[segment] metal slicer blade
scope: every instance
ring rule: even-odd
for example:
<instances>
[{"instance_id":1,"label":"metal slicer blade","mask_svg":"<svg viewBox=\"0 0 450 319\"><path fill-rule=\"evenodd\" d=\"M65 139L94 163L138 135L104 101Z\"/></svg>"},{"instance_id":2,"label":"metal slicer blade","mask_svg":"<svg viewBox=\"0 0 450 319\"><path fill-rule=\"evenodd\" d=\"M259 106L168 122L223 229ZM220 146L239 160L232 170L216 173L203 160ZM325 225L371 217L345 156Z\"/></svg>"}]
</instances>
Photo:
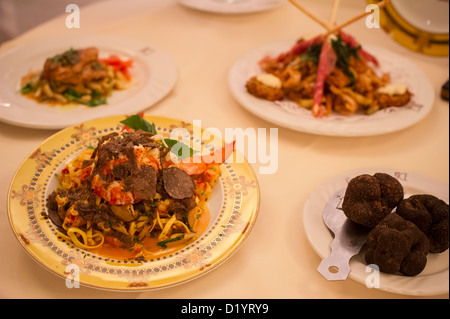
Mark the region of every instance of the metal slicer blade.
<instances>
[{"instance_id":1,"label":"metal slicer blade","mask_svg":"<svg viewBox=\"0 0 450 319\"><path fill-rule=\"evenodd\" d=\"M331 244L331 255L322 260L317 270L329 281L337 280L346 280L350 272L350 260L354 255L358 254L365 242L369 231L369 229L350 220L346 217L342 209L342 203L346 189L344 188L337 192L333 196L328 202L323 212L323 219L328 228L334 233L334 238Z\"/></svg>"}]
</instances>

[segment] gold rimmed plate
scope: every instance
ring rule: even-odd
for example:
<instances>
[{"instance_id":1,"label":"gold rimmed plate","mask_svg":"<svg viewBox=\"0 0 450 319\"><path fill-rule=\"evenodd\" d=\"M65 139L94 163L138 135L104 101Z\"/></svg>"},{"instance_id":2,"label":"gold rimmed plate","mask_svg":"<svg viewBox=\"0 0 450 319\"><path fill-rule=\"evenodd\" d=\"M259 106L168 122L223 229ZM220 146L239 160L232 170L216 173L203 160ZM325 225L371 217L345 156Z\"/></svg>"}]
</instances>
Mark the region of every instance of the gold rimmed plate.
<instances>
[{"instance_id":1,"label":"gold rimmed plate","mask_svg":"<svg viewBox=\"0 0 450 319\"><path fill-rule=\"evenodd\" d=\"M424 54L434 56L449 56L449 5L448 1L440 1L418 0L414 1L402 0L391 0L380 12L380 25L385 31L391 35L394 40L408 49ZM381 0L368 0L367 3L372 4L377 4Z\"/></svg>"},{"instance_id":2,"label":"gold rimmed plate","mask_svg":"<svg viewBox=\"0 0 450 319\"><path fill-rule=\"evenodd\" d=\"M50 219L46 217L46 198L57 185L56 175L64 165L80 152L90 146L96 146L98 138L103 135L122 130L123 126L120 122L126 116L114 116L92 120L69 127L55 134L45 141L30 154L19 167L10 185L8 196L8 216L13 231L19 242L31 257L49 271L67 280L75 267L80 285L97 288L124 291L140 291L168 287L194 279L210 271L220 265L237 251L250 233L256 221L259 208L259 185L251 166L239 152L234 152L232 161L221 165L222 175L214 190L208 205L211 217L209 225L205 232L193 243L167 255L144 261L111 259L76 247L72 243L59 239L57 231ZM172 129L182 127L192 133L193 128L191 124L174 119L145 115L145 119L155 123L159 134L169 137ZM202 141L203 145L209 141Z\"/></svg>"}]
</instances>

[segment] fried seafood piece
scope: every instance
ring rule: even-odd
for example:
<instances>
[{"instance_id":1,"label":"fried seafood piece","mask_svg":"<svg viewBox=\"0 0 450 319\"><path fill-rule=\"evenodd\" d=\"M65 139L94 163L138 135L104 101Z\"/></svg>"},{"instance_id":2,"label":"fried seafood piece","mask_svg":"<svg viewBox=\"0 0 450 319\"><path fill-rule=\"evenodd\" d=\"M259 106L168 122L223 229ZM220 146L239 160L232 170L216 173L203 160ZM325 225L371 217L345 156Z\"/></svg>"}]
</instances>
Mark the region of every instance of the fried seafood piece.
<instances>
[{"instance_id":1,"label":"fried seafood piece","mask_svg":"<svg viewBox=\"0 0 450 319\"><path fill-rule=\"evenodd\" d=\"M267 85L258 80L257 76L253 76L246 84L246 88L249 93L259 98L262 98L271 101L283 100L284 96L284 92L281 87L275 87Z\"/></svg>"},{"instance_id":2,"label":"fried seafood piece","mask_svg":"<svg viewBox=\"0 0 450 319\"><path fill-rule=\"evenodd\" d=\"M404 198L404 191L400 182L390 175L383 173L377 173L372 176L367 174L360 175L350 180L346 190L342 207L344 214L351 220L366 227L373 228L391 212Z\"/></svg>"},{"instance_id":3,"label":"fried seafood piece","mask_svg":"<svg viewBox=\"0 0 450 319\"><path fill-rule=\"evenodd\" d=\"M338 88L343 88L348 86L351 84L351 80L349 76L343 70L339 68L336 68L327 76L326 81L327 85L332 86L334 86Z\"/></svg>"},{"instance_id":4,"label":"fried seafood piece","mask_svg":"<svg viewBox=\"0 0 450 319\"><path fill-rule=\"evenodd\" d=\"M358 110L359 106L357 102L353 97L348 94L339 94L334 96L333 107L336 112L343 115L349 115L353 114Z\"/></svg>"},{"instance_id":5,"label":"fried seafood piece","mask_svg":"<svg viewBox=\"0 0 450 319\"><path fill-rule=\"evenodd\" d=\"M426 234L430 242L430 253L441 253L449 248L449 205L442 200L432 195L426 194L420 194L418 195L414 195L402 201L398 206L396 212L399 215L413 223Z\"/></svg>"},{"instance_id":6,"label":"fried seafood piece","mask_svg":"<svg viewBox=\"0 0 450 319\"><path fill-rule=\"evenodd\" d=\"M411 92L407 91L405 93L401 94L394 94L394 95L382 93L377 93L376 92L375 97L378 103L380 109L393 106L396 107L400 107L405 105L410 101L412 96Z\"/></svg>"},{"instance_id":7,"label":"fried seafood piece","mask_svg":"<svg viewBox=\"0 0 450 319\"><path fill-rule=\"evenodd\" d=\"M427 264L427 257L430 247L429 241L425 234L414 224L395 213L391 213L380 222L369 234L366 241L367 251L366 249L365 259L368 264L376 264L382 272L393 274L400 272L409 276L415 276L421 273Z\"/></svg>"}]
</instances>

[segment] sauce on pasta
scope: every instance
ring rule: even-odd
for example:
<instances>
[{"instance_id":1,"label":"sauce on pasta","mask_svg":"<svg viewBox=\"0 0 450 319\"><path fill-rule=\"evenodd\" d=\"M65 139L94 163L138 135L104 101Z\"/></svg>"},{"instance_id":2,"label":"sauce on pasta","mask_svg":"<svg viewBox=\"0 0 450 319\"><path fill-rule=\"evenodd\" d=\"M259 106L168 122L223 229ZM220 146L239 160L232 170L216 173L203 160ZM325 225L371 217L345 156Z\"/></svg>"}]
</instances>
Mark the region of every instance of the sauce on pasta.
<instances>
[{"instance_id":1,"label":"sauce on pasta","mask_svg":"<svg viewBox=\"0 0 450 319\"><path fill-rule=\"evenodd\" d=\"M220 163L187 160L183 162L175 162L171 150L160 136L140 130L128 130L118 133L111 133L99 139L98 146L84 151L66 165L58 176L60 186L47 197L47 207L48 215L60 232L59 238L67 241L78 247L104 257L114 259L143 261L164 256L182 248L196 240L208 227L210 219L208 200L221 174Z\"/></svg>"}]
</instances>

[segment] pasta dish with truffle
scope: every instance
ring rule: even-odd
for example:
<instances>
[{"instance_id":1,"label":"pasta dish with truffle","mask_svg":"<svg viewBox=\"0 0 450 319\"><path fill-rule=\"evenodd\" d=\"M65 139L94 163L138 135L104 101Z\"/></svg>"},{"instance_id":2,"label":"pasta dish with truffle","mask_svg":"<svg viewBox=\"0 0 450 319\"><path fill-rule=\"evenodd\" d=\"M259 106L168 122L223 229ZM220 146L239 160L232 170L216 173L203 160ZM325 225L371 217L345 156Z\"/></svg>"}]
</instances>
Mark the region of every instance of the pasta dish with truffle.
<instances>
[{"instance_id":1,"label":"pasta dish with truffle","mask_svg":"<svg viewBox=\"0 0 450 319\"><path fill-rule=\"evenodd\" d=\"M125 130L108 134L100 138L97 147L86 149L64 167L58 176L59 187L48 196L46 203L48 215L60 232L60 238L67 241L80 248L112 258L146 260L162 252L184 246L196 240L209 224L208 200L221 174L220 162L205 161L203 155L193 162L193 156L181 160L170 150L175 141L163 138L155 132L133 129L125 125Z\"/></svg>"},{"instance_id":2,"label":"pasta dish with truffle","mask_svg":"<svg viewBox=\"0 0 450 319\"><path fill-rule=\"evenodd\" d=\"M82 104L91 107L107 104L107 99L113 90L123 90L127 88L131 80L129 69L132 66L133 60L123 61L117 56L113 55L105 59L99 59L99 53L97 48L93 47L83 49L71 49L47 59L41 71L32 71L22 77L20 93L25 96L42 103L63 105L72 104Z\"/></svg>"}]
</instances>

